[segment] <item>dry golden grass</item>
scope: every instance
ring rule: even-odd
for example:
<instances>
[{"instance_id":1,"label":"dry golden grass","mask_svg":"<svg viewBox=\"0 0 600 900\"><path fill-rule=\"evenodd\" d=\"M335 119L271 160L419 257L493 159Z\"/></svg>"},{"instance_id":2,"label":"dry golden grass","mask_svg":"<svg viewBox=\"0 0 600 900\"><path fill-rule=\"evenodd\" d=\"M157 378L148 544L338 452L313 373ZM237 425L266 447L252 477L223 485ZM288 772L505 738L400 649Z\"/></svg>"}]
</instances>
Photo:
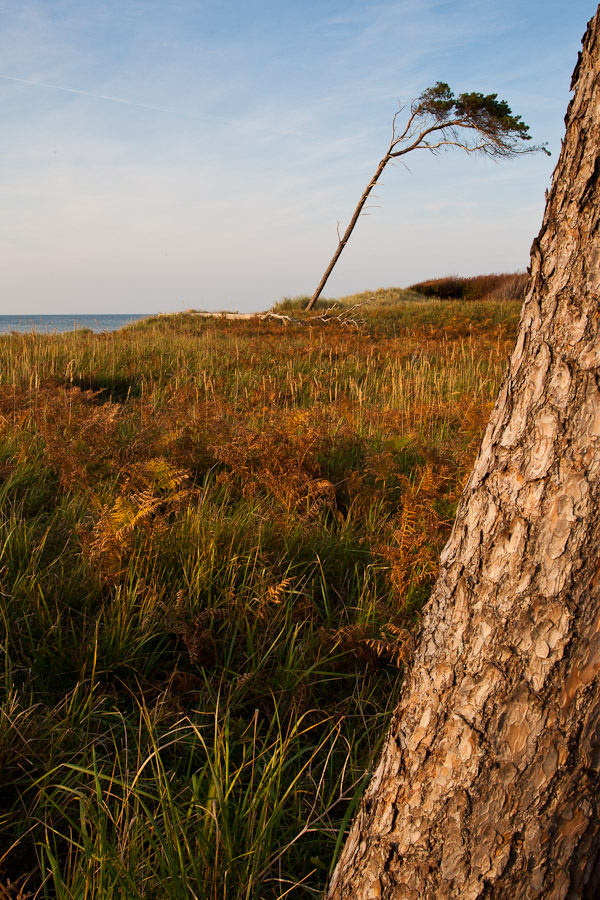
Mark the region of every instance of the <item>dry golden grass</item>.
<instances>
[{"instance_id":1,"label":"dry golden grass","mask_svg":"<svg viewBox=\"0 0 600 900\"><path fill-rule=\"evenodd\" d=\"M355 329L338 323L293 325L268 320L216 321L191 315L157 318L115 334L13 335L0 338L0 610L4 702L1 708L0 886L12 900L24 882L34 897L277 898L314 896L324 884L331 860L397 696L415 622L436 576L437 561L499 385L518 316L517 304L395 303L384 297Z\"/></svg>"}]
</instances>

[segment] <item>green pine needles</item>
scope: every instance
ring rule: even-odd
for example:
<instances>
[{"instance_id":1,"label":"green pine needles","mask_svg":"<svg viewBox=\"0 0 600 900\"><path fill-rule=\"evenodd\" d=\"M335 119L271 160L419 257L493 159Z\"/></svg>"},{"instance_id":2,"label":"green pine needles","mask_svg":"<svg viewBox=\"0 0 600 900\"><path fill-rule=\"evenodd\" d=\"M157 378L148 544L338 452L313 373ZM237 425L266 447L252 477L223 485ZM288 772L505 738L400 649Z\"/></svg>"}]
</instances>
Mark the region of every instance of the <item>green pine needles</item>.
<instances>
[{"instance_id":1,"label":"green pine needles","mask_svg":"<svg viewBox=\"0 0 600 900\"><path fill-rule=\"evenodd\" d=\"M545 145L529 145L523 148L522 141L530 141L529 126L524 123L519 115L514 115L507 101L499 100L496 93L487 95L477 92L465 92L456 97L446 82L437 82L434 86L426 89L411 106L409 129L392 141L392 146L397 146L422 123L426 124L427 135L419 145L431 149L437 149L428 142L428 134L435 134L440 145L457 145L466 150L482 152L494 156L510 157L526 152L543 152L550 155ZM418 148L409 145L391 154L397 156ZM473 131L474 144L466 137L469 129ZM459 129L463 129L461 139L457 141Z\"/></svg>"}]
</instances>

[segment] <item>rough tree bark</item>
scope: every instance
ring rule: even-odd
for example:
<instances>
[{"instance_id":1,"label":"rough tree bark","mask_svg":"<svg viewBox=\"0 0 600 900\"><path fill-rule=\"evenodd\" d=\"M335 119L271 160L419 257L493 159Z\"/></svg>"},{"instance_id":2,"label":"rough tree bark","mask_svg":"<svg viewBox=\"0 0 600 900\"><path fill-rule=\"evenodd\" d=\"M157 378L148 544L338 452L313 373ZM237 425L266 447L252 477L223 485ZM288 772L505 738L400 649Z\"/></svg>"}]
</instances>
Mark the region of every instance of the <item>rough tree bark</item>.
<instances>
[{"instance_id":1,"label":"rough tree bark","mask_svg":"<svg viewBox=\"0 0 600 900\"><path fill-rule=\"evenodd\" d=\"M441 563L440 576L425 612L410 677L365 798L334 873L329 890L330 900L434 900L598 898L600 892L600 41L600 6L587 31L571 86L576 90L566 116L566 135L549 194L541 231L532 248L530 281L515 349Z\"/></svg>"}]
</instances>

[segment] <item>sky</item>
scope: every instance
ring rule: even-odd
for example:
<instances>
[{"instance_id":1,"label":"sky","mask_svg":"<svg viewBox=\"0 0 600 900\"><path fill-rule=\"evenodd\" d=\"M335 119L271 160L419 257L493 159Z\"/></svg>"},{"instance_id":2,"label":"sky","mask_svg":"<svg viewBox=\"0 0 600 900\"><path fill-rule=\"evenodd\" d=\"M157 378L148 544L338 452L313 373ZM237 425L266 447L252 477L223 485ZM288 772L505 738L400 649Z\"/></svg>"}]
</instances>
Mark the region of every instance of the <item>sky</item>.
<instances>
[{"instance_id":1,"label":"sky","mask_svg":"<svg viewBox=\"0 0 600 900\"><path fill-rule=\"evenodd\" d=\"M530 127L533 143L546 143L552 155L532 154L501 162L453 151L440 154L416 153L386 171L324 291L329 298L452 274L467 275L524 269L543 215L544 199L560 148L571 77L586 24L598 7L596 0L170 0L0 0L0 314L172 312L187 309L260 311L286 296L312 294L337 245L337 227L344 229L389 143L392 119L398 107L438 81L448 82L454 92L497 93Z\"/></svg>"}]
</instances>

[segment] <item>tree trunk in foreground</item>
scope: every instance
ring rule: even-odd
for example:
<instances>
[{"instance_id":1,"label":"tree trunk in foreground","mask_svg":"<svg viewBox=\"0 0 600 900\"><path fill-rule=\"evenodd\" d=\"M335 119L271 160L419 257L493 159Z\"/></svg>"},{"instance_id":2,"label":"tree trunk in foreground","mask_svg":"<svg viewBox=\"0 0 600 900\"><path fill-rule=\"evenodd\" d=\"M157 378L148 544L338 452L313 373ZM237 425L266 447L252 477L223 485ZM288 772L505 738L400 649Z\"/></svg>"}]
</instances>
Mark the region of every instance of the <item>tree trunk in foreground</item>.
<instances>
[{"instance_id":1,"label":"tree trunk in foreground","mask_svg":"<svg viewBox=\"0 0 600 900\"><path fill-rule=\"evenodd\" d=\"M588 27L580 60L573 76L575 95L566 114L566 133L540 233L532 248L531 277L515 349L448 543L442 554L440 576L426 610L410 676L375 772L334 873L329 891L330 900L442 900L448 898L575 900L600 897L600 7Z\"/></svg>"}]
</instances>

